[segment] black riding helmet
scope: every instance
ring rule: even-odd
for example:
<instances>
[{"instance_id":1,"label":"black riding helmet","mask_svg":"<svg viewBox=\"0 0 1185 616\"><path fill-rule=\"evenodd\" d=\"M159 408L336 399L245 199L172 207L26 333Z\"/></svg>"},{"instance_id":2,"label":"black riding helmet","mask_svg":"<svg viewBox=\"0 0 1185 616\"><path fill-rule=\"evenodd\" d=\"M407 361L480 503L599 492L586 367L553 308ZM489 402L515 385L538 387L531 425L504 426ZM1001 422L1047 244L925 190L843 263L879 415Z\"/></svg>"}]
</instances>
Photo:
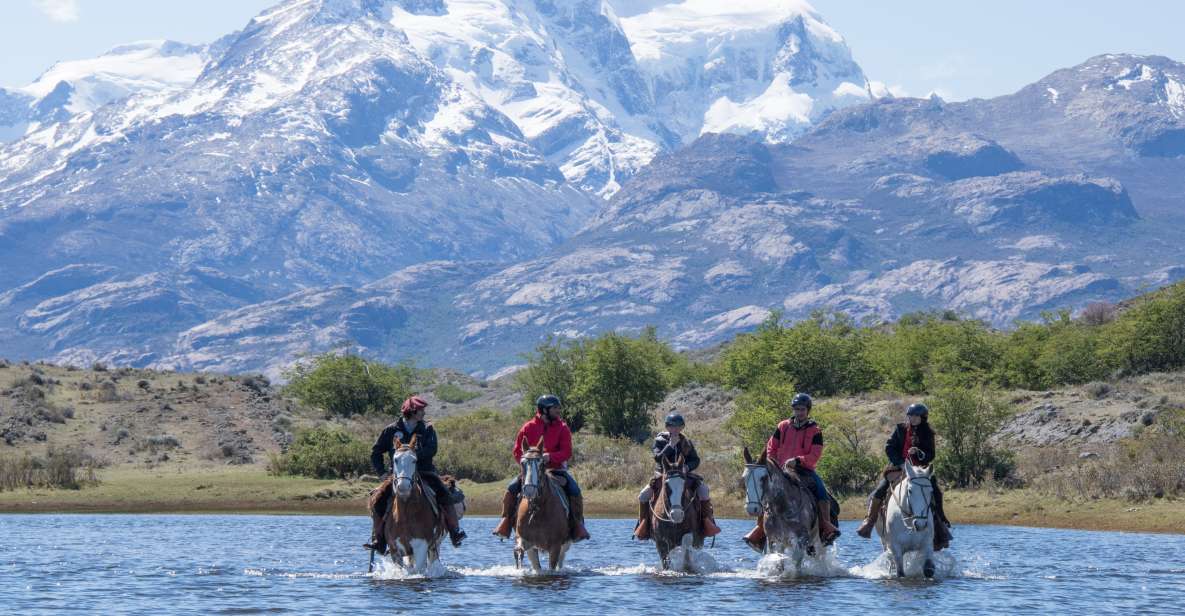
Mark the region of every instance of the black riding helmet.
<instances>
[{"instance_id":1,"label":"black riding helmet","mask_svg":"<svg viewBox=\"0 0 1185 616\"><path fill-rule=\"evenodd\" d=\"M810 395L803 393L797 393L793 398L791 402L791 407L793 408L801 406L805 406L808 410L812 408L813 401Z\"/></svg>"},{"instance_id":2,"label":"black riding helmet","mask_svg":"<svg viewBox=\"0 0 1185 616\"><path fill-rule=\"evenodd\" d=\"M676 412L672 412L666 416L664 425L668 427L679 427L681 428L685 426L685 421L682 415Z\"/></svg>"},{"instance_id":3,"label":"black riding helmet","mask_svg":"<svg viewBox=\"0 0 1185 616\"><path fill-rule=\"evenodd\" d=\"M536 401L536 408L539 410L545 410L554 407L560 406L561 403L559 398L552 394L545 394L538 397Z\"/></svg>"},{"instance_id":4,"label":"black riding helmet","mask_svg":"<svg viewBox=\"0 0 1185 616\"><path fill-rule=\"evenodd\" d=\"M928 407L922 403L913 403L907 409L907 416L916 416L927 417L929 412Z\"/></svg>"}]
</instances>

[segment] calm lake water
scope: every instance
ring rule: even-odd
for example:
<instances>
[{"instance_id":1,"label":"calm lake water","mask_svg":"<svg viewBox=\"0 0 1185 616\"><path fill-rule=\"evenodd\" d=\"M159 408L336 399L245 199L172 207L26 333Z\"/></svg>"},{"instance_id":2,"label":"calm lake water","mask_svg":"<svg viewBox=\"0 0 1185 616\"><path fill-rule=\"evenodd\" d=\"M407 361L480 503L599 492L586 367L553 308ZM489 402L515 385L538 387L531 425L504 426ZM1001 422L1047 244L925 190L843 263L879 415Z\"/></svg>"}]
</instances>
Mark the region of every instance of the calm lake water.
<instances>
[{"instance_id":1,"label":"calm lake water","mask_svg":"<svg viewBox=\"0 0 1185 616\"><path fill-rule=\"evenodd\" d=\"M940 554L938 579L890 579L877 541L856 538L853 523L846 523L837 553L797 577L771 573L771 558L761 559L738 541L751 524L746 520L722 520L723 534L697 563L716 571L697 575L657 574L653 545L629 540L631 520L589 520L594 540L573 547L563 575L532 577L514 569L510 542L501 543L489 535L493 518L466 518L470 538L462 549L442 548L443 566L431 577L408 577L390 569L367 575L367 553L358 547L368 537L369 521L362 517L107 515L0 515L0 612L24 614L97 613L110 614L175 613L214 614L303 613L637 614L768 613L772 610L835 614L885 613L916 614L991 613L1068 613L1185 614L1185 537L982 526L957 526L955 549Z\"/></svg>"}]
</instances>

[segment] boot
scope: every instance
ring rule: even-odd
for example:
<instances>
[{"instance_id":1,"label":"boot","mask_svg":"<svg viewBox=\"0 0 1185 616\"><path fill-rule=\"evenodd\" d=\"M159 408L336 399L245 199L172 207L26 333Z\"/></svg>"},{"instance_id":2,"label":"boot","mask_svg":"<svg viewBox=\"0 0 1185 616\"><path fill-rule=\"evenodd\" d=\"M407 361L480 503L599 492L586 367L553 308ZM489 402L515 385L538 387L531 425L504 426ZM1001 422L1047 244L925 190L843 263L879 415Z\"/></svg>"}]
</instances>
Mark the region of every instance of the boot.
<instances>
[{"instance_id":1,"label":"boot","mask_svg":"<svg viewBox=\"0 0 1185 616\"><path fill-rule=\"evenodd\" d=\"M948 526L944 521L936 519L934 522L934 551L940 551L949 547L952 536Z\"/></svg>"},{"instance_id":2,"label":"boot","mask_svg":"<svg viewBox=\"0 0 1185 616\"><path fill-rule=\"evenodd\" d=\"M700 502L701 525L702 533L704 537L713 537L719 534L721 530L714 521L714 509L710 500L704 500Z\"/></svg>"},{"instance_id":3,"label":"boot","mask_svg":"<svg viewBox=\"0 0 1185 616\"><path fill-rule=\"evenodd\" d=\"M570 496L569 499L572 519L571 524L571 538L574 543L589 539L591 538L584 525L583 504L583 496Z\"/></svg>"},{"instance_id":4,"label":"boot","mask_svg":"<svg viewBox=\"0 0 1185 616\"><path fill-rule=\"evenodd\" d=\"M825 546L831 545L841 534L838 528L833 525L830 518L831 514L831 504L829 500L822 500L817 503L819 531L820 538Z\"/></svg>"},{"instance_id":5,"label":"boot","mask_svg":"<svg viewBox=\"0 0 1185 616\"><path fill-rule=\"evenodd\" d=\"M380 555L385 554L387 547L383 532L383 516L379 515L372 515L373 526L372 531L372 537L370 542L363 545L365 549L373 550Z\"/></svg>"},{"instance_id":6,"label":"boot","mask_svg":"<svg viewBox=\"0 0 1185 616\"><path fill-rule=\"evenodd\" d=\"M639 502L639 519L633 534L633 537L640 541L650 540L651 536L651 509L649 503L643 503Z\"/></svg>"},{"instance_id":7,"label":"boot","mask_svg":"<svg viewBox=\"0 0 1185 616\"><path fill-rule=\"evenodd\" d=\"M860 536L867 539L871 537L872 532L875 527L883 503L883 499L872 497L870 501L867 515L856 532Z\"/></svg>"},{"instance_id":8,"label":"boot","mask_svg":"<svg viewBox=\"0 0 1185 616\"><path fill-rule=\"evenodd\" d=\"M764 514L758 515L756 526L748 534L743 537L744 542L759 553L764 553L766 546L766 535L764 529Z\"/></svg>"},{"instance_id":9,"label":"boot","mask_svg":"<svg viewBox=\"0 0 1185 616\"><path fill-rule=\"evenodd\" d=\"M518 498L508 490L503 497L501 519L497 527L493 530L493 534L505 539L509 538L514 527L514 517L516 505L518 504Z\"/></svg>"},{"instance_id":10,"label":"boot","mask_svg":"<svg viewBox=\"0 0 1185 616\"><path fill-rule=\"evenodd\" d=\"M445 520L446 526L451 542L454 547L460 547L462 542L468 535L460 528L456 513L456 510L452 502L439 504Z\"/></svg>"}]
</instances>

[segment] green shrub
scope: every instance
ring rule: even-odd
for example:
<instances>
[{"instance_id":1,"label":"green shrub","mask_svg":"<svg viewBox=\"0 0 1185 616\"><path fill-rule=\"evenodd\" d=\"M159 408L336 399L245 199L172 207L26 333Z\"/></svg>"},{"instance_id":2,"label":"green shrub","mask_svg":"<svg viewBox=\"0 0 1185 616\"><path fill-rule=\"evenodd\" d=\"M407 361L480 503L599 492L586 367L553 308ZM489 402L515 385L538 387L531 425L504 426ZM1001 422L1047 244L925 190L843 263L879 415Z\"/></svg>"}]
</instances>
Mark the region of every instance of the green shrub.
<instances>
[{"instance_id":1,"label":"green shrub","mask_svg":"<svg viewBox=\"0 0 1185 616\"><path fill-rule=\"evenodd\" d=\"M779 314L774 314L754 333L741 336L723 352L720 361L724 384L743 389L751 388L762 382L777 380L794 382L804 391L817 395L832 395L843 392L853 393L867 390L879 385L880 379L865 354L869 331L856 326L850 317L843 314L818 312L808 319L789 326L784 325Z\"/></svg>"},{"instance_id":2,"label":"green shrub","mask_svg":"<svg viewBox=\"0 0 1185 616\"><path fill-rule=\"evenodd\" d=\"M572 470L583 488L596 489L641 489L653 474L654 461L647 444L641 444L631 439L601 435L579 434L574 441L574 456L571 462Z\"/></svg>"},{"instance_id":3,"label":"green shrub","mask_svg":"<svg viewBox=\"0 0 1185 616\"><path fill-rule=\"evenodd\" d=\"M285 452L279 456L273 457L269 464L269 470L275 474L297 475L322 479L339 479L371 472L370 456L371 446L338 427L326 426L301 431Z\"/></svg>"},{"instance_id":4,"label":"green shrub","mask_svg":"<svg viewBox=\"0 0 1185 616\"><path fill-rule=\"evenodd\" d=\"M452 475L458 479L466 479L478 482L486 482L506 479L513 476L517 470L512 457L513 441L521 422L509 414L487 409L481 409L470 413L445 417L433 422L439 441L438 451L435 462L439 472Z\"/></svg>"},{"instance_id":5,"label":"green shrub","mask_svg":"<svg viewBox=\"0 0 1185 616\"><path fill-rule=\"evenodd\" d=\"M907 393L923 393L931 380L955 380L964 384L983 383L996 365L998 357L998 342L986 325L980 321L962 320L950 313L919 313L904 316L885 333L874 337L870 342L870 357L875 369L887 384L899 391Z\"/></svg>"},{"instance_id":6,"label":"green shrub","mask_svg":"<svg viewBox=\"0 0 1185 616\"><path fill-rule=\"evenodd\" d=\"M1166 371L1185 367L1185 281L1132 301L1132 306L1103 328L1105 344L1100 351L1108 365L1115 366L1127 374L1137 374L1156 371Z\"/></svg>"},{"instance_id":7,"label":"green shrub","mask_svg":"<svg viewBox=\"0 0 1185 616\"><path fill-rule=\"evenodd\" d=\"M938 435L940 452L935 463L936 471L940 477L960 487L976 484L990 475L1001 480L1000 471L1008 469L1012 461L991 446L990 439L1009 416L1009 407L990 390L983 387L967 387L957 384L946 384L935 391L926 401L930 409L934 430Z\"/></svg>"},{"instance_id":8,"label":"green shrub","mask_svg":"<svg viewBox=\"0 0 1185 616\"><path fill-rule=\"evenodd\" d=\"M727 427L756 458L764 449L777 424L791 415L791 401L797 390L792 384L779 382L764 382L756 385L736 399L734 415L728 420Z\"/></svg>"},{"instance_id":9,"label":"green shrub","mask_svg":"<svg viewBox=\"0 0 1185 616\"><path fill-rule=\"evenodd\" d=\"M460 404L479 397L481 393L466 390L452 383L444 383L436 387L434 391L437 397L442 401L453 404Z\"/></svg>"},{"instance_id":10,"label":"green shrub","mask_svg":"<svg viewBox=\"0 0 1185 616\"><path fill-rule=\"evenodd\" d=\"M831 403L816 404L811 416L816 420L824 434L824 452L816 469L830 489L840 493L862 492L868 484L877 478L882 466L876 457L869 452L869 444L865 442L858 423L851 413Z\"/></svg>"},{"instance_id":11,"label":"green shrub","mask_svg":"<svg viewBox=\"0 0 1185 616\"><path fill-rule=\"evenodd\" d=\"M74 448L60 449L50 446L44 457L30 455L26 452L21 456L0 456L0 491L24 488L42 488L79 489L84 485L98 483L95 472L99 464L93 457Z\"/></svg>"},{"instance_id":12,"label":"green shrub","mask_svg":"<svg viewBox=\"0 0 1185 616\"><path fill-rule=\"evenodd\" d=\"M332 415L347 416L370 413L392 413L411 394L410 387L416 376L413 368L408 365L391 366L352 355L337 355L328 353L315 357L311 363L300 363L285 375L290 381L287 387L289 393L305 404L323 409Z\"/></svg>"},{"instance_id":13,"label":"green shrub","mask_svg":"<svg viewBox=\"0 0 1185 616\"><path fill-rule=\"evenodd\" d=\"M611 333L587 343L585 355L576 374L576 382L572 397L574 403L583 409L598 433L610 436L624 436L640 441L648 435L652 409L665 397L667 390L666 367L655 341L645 336L635 339Z\"/></svg>"},{"instance_id":14,"label":"green shrub","mask_svg":"<svg viewBox=\"0 0 1185 616\"><path fill-rule=\"evenodd\" d=\"M577 371L584 358L584 345L582 341L565 340L549 337L547 341L539 345L534 353L526 356L527 366L515 374L515 387L523 396L523 404L517 411L517 415L522 418L528 417L534 413L534 401L540 396L546 394L556 394L564 404L563 409L564 418L573 431L579 431L585 424L584 408L575 402L572 397L576 382Z\"/></svg>"},{"instance_id":15,"label":"green shrub","mask_svg":"<svg viewBox=\"0 0 1185 616\"><path fill-rule=\"evenodd\" d=\"M1100 353L1100 334L1099 329L1073 323L1066 319L1048 324L1050 334L1036 362L1039 370L1047 376L1047 381L1056 384L1080 384L1104 378L1111 371Z\"/></svg>"}]
</instances>

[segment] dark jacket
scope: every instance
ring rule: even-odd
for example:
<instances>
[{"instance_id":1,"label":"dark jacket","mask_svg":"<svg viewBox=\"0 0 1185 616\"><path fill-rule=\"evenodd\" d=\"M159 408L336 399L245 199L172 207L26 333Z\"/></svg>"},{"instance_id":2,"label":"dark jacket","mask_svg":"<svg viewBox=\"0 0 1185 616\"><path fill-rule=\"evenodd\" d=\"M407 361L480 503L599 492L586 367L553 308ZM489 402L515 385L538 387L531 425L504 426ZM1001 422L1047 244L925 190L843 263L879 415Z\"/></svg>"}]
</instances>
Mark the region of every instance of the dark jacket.
<instances>
[{"instance_id":1,"label":"dark jacket","mask_svg":"<svg viewBox=\"0 0 1185 616\"><path fill-rule=\"evenodd\" d=\"M409 431L402 418L396 422L387 426L382 432L372 448L371 462L375 472L381 476L387 473L389 468L383 456L392 454L395 448L395 436L403 443L409 443L413 436L418 436L415 451L417 458L417 471L436 473L433 459L437 452L438 445L436 433L433 426L425 421L418 422L414 430Z\"/></svg>"},{"instance_id":2,"label":"dark jacket","mask_svg":"<svg viewBox=\"0 0 1185 616\"><path fill-rule=\"evenodd\" d=\"M668 463L675 463L679 455L683 455L685 467L688 472L694 471L700 465L700 459L692 441L685 436L681 440L677 446L672 446L670 442L671 438L669 432L661 432L656 437L652 450L656 465L656 472L662 473L662 462L664 457Z\"/></svg>"},{"instance_id":3,"label":"dark jacket","mask_svg":"<svg viewBox=\"0 0 1185 616\"><path fill-rule=\"evenodd\" d=\"M935 435L927 421L914 428L912 446L921 450L921 455L913 457L912 462L916 465L929 465L933 463L935 458ZM897 425L893 433L888 440L885 447L885 452L892 466L902 467L905 461L904 451L906 435L908 427L904 422Z\"/></svg>"}]
</instances>

